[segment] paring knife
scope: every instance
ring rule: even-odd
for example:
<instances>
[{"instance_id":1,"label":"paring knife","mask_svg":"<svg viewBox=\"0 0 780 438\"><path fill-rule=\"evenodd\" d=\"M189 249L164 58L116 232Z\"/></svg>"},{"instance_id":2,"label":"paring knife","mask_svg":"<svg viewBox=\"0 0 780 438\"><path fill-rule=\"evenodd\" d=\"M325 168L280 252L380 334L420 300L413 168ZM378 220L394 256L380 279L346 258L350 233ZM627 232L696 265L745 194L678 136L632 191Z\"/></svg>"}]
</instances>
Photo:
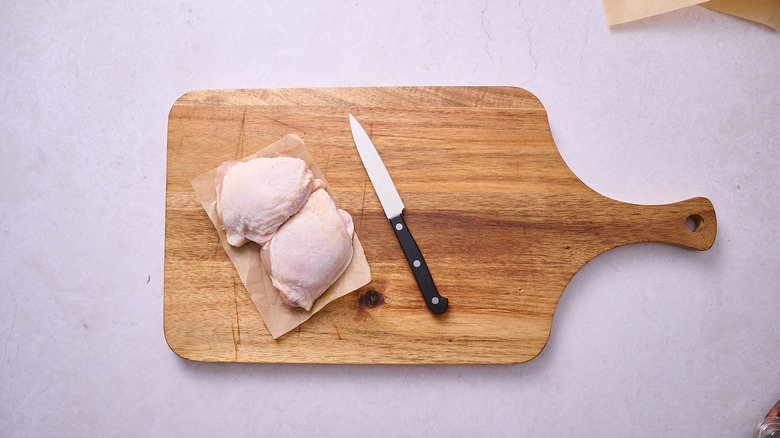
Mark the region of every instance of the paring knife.
<instances>
[{"instance_id":1,"label":"paring knife","mask_svg":"<svg viewBox=\"0 0 780 438\"><path fill-rule=\"evenodd\" d=\"M390 221L428 307L434 314L442 314L448 306L448 300L439 294L421 252L406 225L402 216L404 205L396 188L386 168L368 135L354 116L350 112L349 119L354 141L362 161L387 217Z\"/></svg>"}]
</instances>

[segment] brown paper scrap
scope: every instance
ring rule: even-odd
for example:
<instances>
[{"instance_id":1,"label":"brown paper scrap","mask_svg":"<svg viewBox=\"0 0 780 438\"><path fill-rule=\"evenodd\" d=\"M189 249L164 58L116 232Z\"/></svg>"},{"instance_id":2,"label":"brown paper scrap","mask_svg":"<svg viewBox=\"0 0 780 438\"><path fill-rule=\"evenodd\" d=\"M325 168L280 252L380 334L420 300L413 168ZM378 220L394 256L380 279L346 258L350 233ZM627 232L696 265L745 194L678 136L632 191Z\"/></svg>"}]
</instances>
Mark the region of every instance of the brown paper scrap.
<instances>
[{"instance_id":1,"label":"brown paper scrap","mask_svg":"<svg viewBox=\"0 0 780 438\"><path fill-rule=\"evenodd\" d=\"M775 30L780 30L780 0L744 0L740 1L730 0L710 0L700 5L716 11L736 16L745 19L763 24L768 26Z\"/></svg>"},{"instance_id":2,"label":"brown paper scrap","mask_svg":"<svg viewBox=\"0 0 780 438\"><path fill-rule=\"evenodd\" d=\"M646 1L628 0L603 0L603 6L608 25L613 25L620 24L676 10L684 7L701 4L703 0L650 0Z\"/></svg>"},{"instance_id":3,"label":"brown paper scrap","mask_svg":"<svg viewBox=\"0 0 780 438\"><path fill-rule=\"evenodd\" d=\"M191 184L198 198L218 233L220 241L236 269L251 298L273 338L277 338L293 329L305 321L332 301L349 293L369 283L371 279L370 268L356 232L353 236L353 257L349 266L337 281L320 297L315 301L310 311L289 308L282 302L278 292L273 286L270 278L262 267L260 255L261 247L253 242L248 243L241 247L233 247L227 242L225 233L219 223L216 208L215 168L191 180ZM247 161L254 158L287 156L303 159L316 178L324 181L326 190L338 205L336 199L322 172L300 138L293 134L288 134L272 144L255 153L239 161Z\"/></svg>"},{"instance_id":4,"label":"brown paper scrap","mask_svg":"<svg viewBox=\"0 0 780 438\"><path fill-rule=\"evenodd\" d=\"M766 25L776 30L780 30L780 0L648 0L644 1L632 0L602 0L605 14L609 26L628 22L672 11L689 6L700 5L724 13L732 15Z\"/></svg>"}]
</instances>

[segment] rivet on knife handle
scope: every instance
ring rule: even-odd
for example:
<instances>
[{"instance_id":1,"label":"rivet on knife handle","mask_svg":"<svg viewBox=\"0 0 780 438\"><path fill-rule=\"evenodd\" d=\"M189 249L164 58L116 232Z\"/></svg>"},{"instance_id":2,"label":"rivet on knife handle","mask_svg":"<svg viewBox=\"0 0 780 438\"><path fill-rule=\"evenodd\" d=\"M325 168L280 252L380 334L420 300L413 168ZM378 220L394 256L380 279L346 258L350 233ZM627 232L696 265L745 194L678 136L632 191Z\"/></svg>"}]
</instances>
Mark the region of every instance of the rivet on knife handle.
<instances>
[{"instance_id":1,"label":"rivet on knife handle","mask_svg":"<svg viewBox=\"0 0 780 438\"><path fill-rule=\"evenodd\" d=\"M350 125L354 141L364 166L387 217L390 221L428 307L433 313L440 314L446 310L448 303L447 299L439 295L427 266L417 245L401 216L404 206L399 194L386 168L368 135L353 115L349 114Z\"/></svg>"},{"instance_id":2,"label":"rivet on knife handle","mask_svg":"<svg viewBox=\"0 0 780 438\"><path fill-rule=\"evenodd\" d=\"M408 229L401 215L390 219L392 225L401 246L428 307L434 314L441 314L446 310L448 303L447 298L441 296L438 292L432 278L426 263L411 233Z\"/></svg>"}]
</instances>

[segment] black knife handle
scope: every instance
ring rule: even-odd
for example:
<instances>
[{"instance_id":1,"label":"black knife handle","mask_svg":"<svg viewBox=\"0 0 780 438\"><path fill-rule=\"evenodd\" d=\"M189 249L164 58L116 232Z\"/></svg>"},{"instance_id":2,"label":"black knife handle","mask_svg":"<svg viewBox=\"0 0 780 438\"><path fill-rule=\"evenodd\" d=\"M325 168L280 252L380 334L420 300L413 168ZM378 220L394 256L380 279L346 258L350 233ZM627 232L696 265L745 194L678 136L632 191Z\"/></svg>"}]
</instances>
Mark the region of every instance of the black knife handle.
<instances>
[{"instance_id":1,"label":"black knife handle","mask_svg":"<svg viewBox=\"0 0 780 438\"><path fill-rule=\"evenodd\" d=\"M401 215L390 219L392 225L399 242L415 277L416 281L429 308L434 314L442 314L446 309L448 304L448 300L440 295L437 290L425 261L413 237Z\"/></svg>"}]
</instances>

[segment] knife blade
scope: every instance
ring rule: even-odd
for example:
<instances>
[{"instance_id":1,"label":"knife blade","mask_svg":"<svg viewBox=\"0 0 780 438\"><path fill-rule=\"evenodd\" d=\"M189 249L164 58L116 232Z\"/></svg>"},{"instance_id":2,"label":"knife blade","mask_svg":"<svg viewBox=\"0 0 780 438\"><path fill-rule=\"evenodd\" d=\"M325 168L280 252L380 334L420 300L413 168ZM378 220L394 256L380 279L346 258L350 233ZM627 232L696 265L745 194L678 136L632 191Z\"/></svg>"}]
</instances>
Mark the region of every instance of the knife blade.
<instances>
[{"instance_id":1,"label":"knife blade","mask_svg":"<svg viewBox=\"0 0 780 438\"><path fill-rule=\"evenodd\" d=\"M349 117L350 125L354 141L362 161L387 217L390 222L428 307L434 314L442 314L448 306L448 299L439 294L429 270L421 252L403 218L402 213L405 207L391 177L370 138L355 117L350 112Z\"/></svg>"}]
</instances>

